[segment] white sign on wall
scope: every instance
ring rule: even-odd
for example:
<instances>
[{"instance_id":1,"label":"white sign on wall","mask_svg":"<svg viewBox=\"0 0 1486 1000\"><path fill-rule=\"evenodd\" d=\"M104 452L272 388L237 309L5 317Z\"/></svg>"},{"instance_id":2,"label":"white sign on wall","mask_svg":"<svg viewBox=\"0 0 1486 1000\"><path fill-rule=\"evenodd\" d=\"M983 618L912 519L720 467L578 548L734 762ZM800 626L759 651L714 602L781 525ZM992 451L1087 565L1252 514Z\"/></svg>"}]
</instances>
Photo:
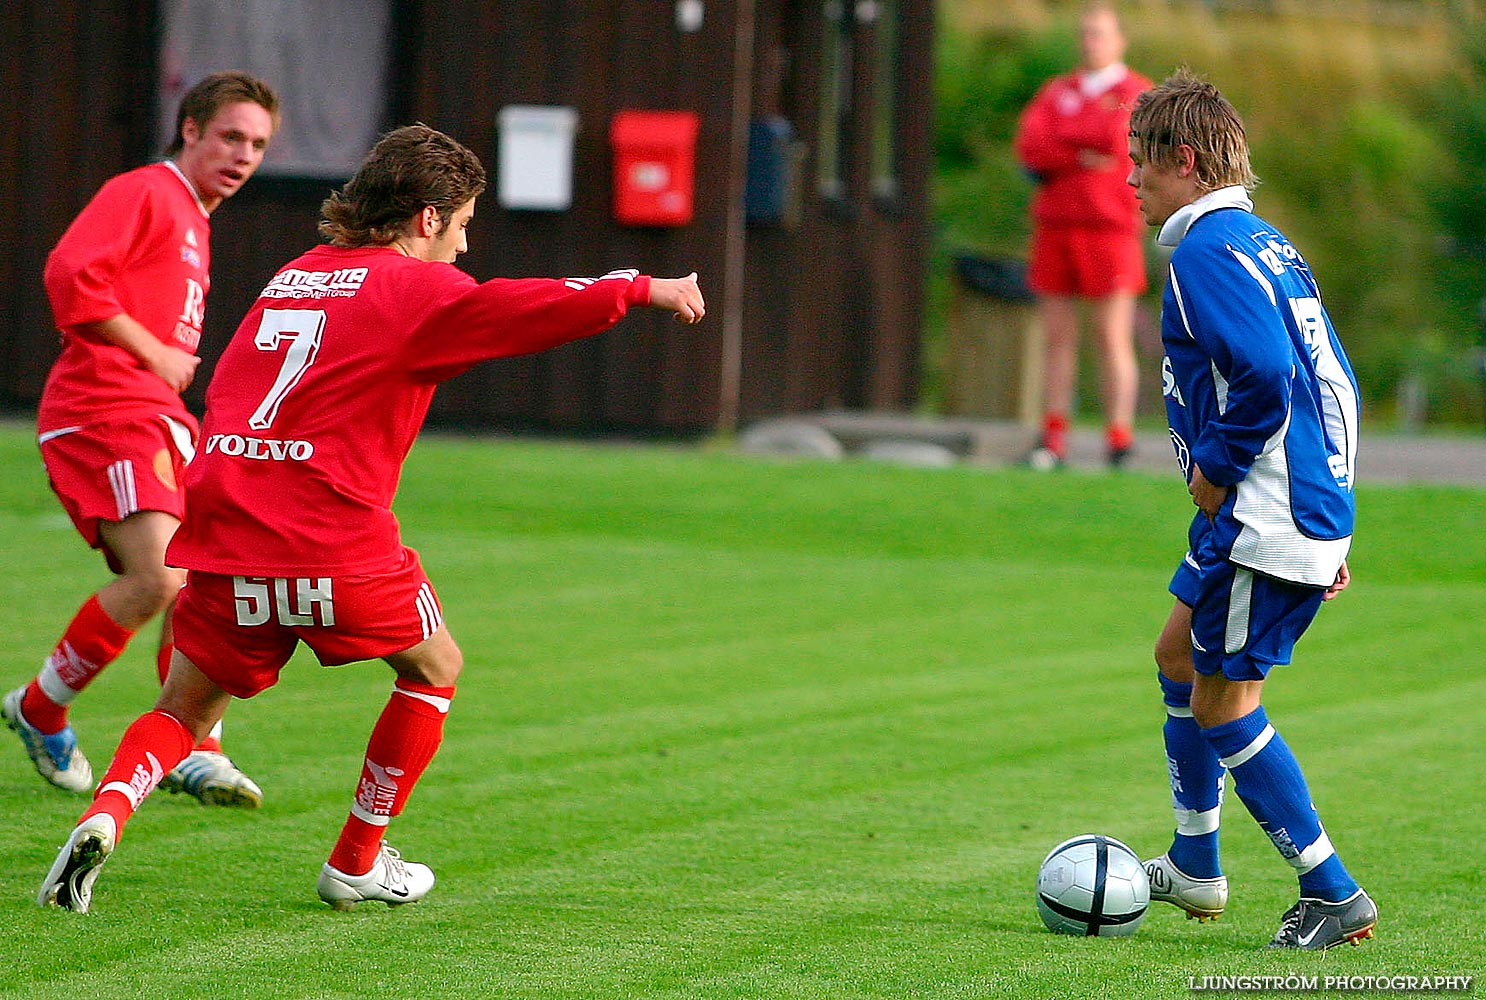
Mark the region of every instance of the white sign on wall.
<instances>
[{"instance_id":1,"label":"white sign on wall","mask_svg":"<svg viewBox=\"0 0 1486 1000\"><path fill-rule=\"evenodd\" d=\"M499 205L508 209L561 211L569 208L572 202L574 141L578 123L577 109L561 106L508 105L500 110L499 117L500 140L499 145L498 192Z\"/></svg>"}]
</instances>

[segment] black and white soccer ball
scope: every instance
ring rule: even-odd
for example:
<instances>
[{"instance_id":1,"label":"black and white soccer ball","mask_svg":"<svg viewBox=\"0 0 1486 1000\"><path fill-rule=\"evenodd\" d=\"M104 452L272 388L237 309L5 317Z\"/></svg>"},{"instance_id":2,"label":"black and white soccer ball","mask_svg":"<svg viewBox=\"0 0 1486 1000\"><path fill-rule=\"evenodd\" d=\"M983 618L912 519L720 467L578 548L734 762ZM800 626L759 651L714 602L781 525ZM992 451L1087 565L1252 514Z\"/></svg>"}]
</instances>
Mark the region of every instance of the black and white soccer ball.
<instances>
[{"instance_id":1,"label":"black and white soccer ball","mask_svg":"<svg viewBox=\"0 0 1486 1000\"><path fill-rule=\"evenodd\" d=\"M1040 867L1037 882L1037 909L1047 927L1054 932L1080 936L1126 936L1134 933L1143 919L1150 900L1150 883L1139 857L1126 845L1115 838L1094 834L1085 834L1065 840L1051 850Z\"/></svg>"}]
</instances>

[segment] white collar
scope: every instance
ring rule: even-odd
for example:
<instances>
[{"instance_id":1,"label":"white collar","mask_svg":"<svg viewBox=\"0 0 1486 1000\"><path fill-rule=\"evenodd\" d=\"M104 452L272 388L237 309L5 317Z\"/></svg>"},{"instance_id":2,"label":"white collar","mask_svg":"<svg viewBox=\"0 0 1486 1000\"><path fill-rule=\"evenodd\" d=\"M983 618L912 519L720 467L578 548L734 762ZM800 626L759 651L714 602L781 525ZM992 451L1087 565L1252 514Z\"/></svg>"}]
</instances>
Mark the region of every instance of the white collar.
<instances>
[{"instance_id":1,"label":"white collar","mask_svg":"<svg viewBox=\"0 0 1486 1000\"><path fill-rule=\"evenodd\" d=\"M1234 185L1209 192L1173 213L1162 226L1157 237L1157 243L1162 246L1173 247L1178 245L1198 218L1215 210L1226 208L1239 208L1245 211L1253 211L1253 202L1242 185Z\"/></svg>"},{"instance_id":2,"label":"white collar","mask_svg":"<svg viewBox=\"0 0 1486 1000\"><path fill-rule=\"evenodd\" d=\"M1129 69L1121 62L1117 62L1098 70L1080 71L1078 78L1080 92L1087 99L1096 98L1121 82L1127 75Z\"/></svg>"},{"instance_id":3,"label":"white collar","mask_svg":"<svg viewBox=\"0 0 1486 1000\"><path fill-rule=\"evenodd\" d=\"M184 174L176 163L171 159L166 159L161 162L172 171L185 187L195 201L203 217L209 219L210 214L202 202L194 186Z\"/></svg>"}]
</instances>

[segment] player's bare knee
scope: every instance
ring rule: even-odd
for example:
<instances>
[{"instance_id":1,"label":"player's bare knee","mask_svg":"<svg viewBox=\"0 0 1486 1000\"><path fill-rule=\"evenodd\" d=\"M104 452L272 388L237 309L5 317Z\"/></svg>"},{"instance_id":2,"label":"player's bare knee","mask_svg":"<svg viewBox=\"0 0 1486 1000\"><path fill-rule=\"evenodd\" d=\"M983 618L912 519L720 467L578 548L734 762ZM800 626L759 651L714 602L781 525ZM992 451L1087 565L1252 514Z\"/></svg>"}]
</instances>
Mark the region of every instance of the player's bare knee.
<instances>
[{"instance_id":1,"label":"player's bare knee","mask_svg":"<svg viewBox=\"0 0 1486 1000\"><path fill-rule=\"evenodd\" d=\"M430 641L414 651L388 658L389 664L393 667L399 678L417 683L439 687L451 687L455 685L463 667L463 654L451 638L445 636L443 641Z\"/></svg>"},{"instance_id":2,"label":"player's bare knee","mask_svg":"<svg viewBox=\"0 0 1486 1000\"><path fill-rule=\"evenodd\" d=\"M222 718L231 699L227 693L202 673L177 650L172 660L172 667L155 706L156 710L172 716L190 731L196 741L203 739Z\"/></svg>"},{"instance_id":3,"label":"player's bare knee","mask_svg":"<svg viewBox=\"0 0 1486 1000\"><path fill-rule=\"evenodd\" d=\"M1199 696L1194 690L1191 706L1193 719L1200 728L1207 729L1228 721L1221 717L1220 703L1212 698Z\"/></svg>"},{"instance_id":4,"label":"player's bare knee","mask_svg":"<svg viewBox=\"0 0 1486 1000\"><path fill-rule=\"evenodd\" d=\"M1263 681L1232 681L1219 674L1208 676L1199 676L1194 685L1191 701L1194 719L1201 728L1210 728L1237 720L1249 714L1259 707Z\"/></svg>"},{"instance_id":5,"label":"player's bare knee","mask_svg":"<svg viewBox=\"0 0 1486 1000\"><path fill-rule=\"evenodd\" d=\"M99 593L99 597L109 615L126 628L137 629L167 609L178 594L184 579L184 572L162 566L130 569Z\"/></svg>"},{"instance_id":6,"label":"player's bare knee","mask_svg":"<svg viewBox=\"0 0 1486 1000\"><path fill-rule=\"evenodd\" d=\"M463 669L463 654L459 647L450 641L446 650L441 650L439 655L430 666L430 678L428 682L441 687L454 687Z\"/></svg>"},{"instance_id":7,"label":"player's bare knee","mask_svg":"<svg viewBox=\"0 0 1486 1000\"><path fill-rule=\"evenodd\" d=\"M1179 643L1171 641L1163 634L1156 644L1154 650L1154 659L1162 675L1171 680L1181 683L1190 683L1193 679L1192 654L1189 642L1184 641Z\"/></svg>"},{"instance_id":8,"label":"player's bare knee","mask_svg":"<svg viewBox=\"0 0 1486 1000\"><path fill-rule=\"evenodd\" d=\"M221 718L223 713L206 704L183 697L179 692L172 694L163 691L155 706L154 710L171 716L190 732L194 740L198 742L205 738Z\"/></svg>"},{"instance_id":9,"label":"player's bare knee","mask_svg":"<svg viewBox=\"0 0 1486 1000\"><path fill-rule=\"evenodd\" d=\"M162 566L158 568L132 574L128 578L132 583L141 605L152 608L154 614L164 611L177 596L185 580L185 575L182 571Z\"/></svg>"}]
</instances>

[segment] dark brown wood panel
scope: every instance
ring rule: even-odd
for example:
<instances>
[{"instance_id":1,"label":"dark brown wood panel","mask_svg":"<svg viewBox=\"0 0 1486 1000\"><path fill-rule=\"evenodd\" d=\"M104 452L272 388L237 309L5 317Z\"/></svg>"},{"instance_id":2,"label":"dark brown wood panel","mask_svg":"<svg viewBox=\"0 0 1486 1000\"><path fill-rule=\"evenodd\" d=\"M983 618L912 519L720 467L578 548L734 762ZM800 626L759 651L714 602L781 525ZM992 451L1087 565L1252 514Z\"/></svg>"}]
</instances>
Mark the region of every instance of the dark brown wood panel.
<instances>
[{"instance_id":1,"label":"dark brown wood panel","mask_svg":"<svg viewBox=\"0 0 1486 1000\"><path fill-rule=\"evenodd\" d=\"M0 234L7 249L0 271L0 314L5 321L0 333L0 398L22 406L36 401L59 346L41 279L46 257L72 218L107 177L143 162L149 151L144 137L150 120L152 59L148 57L152 18L149 4L121 2L90 3L21 3L0 5L0 39L5 39L0 64L0 84L4 85L3 140L0 148Z\"/></svg>"},{"instance_id":2,"label":"dark brown wood panel","mask_svg":"<svg viewBox=\"0 0 1486 1000\"><path fill-rule=\"evenodd\" d=\"M690 432L713 428L728 409L724 331L741 329L737 414L743 421L774 413L844 406L902 409L915 401L922 298L929 145L932 3L901 0L899 195L885 202L870 191L871 93L876 29L868 22L850 28L855 68L845 190L826 199L816 186L824 0L709 0L697 34L677 30L674 4L593 0L395 0L395 71L387 99L386 126L421 120L456 135L485 161L493 186L482 199L462 265L477 277L595 275L626 265L667 277L698 269L710 302L707 322L693 329L640 309L607 334L538 356L485 364L444 386L435 401L436 418L470 424ZM107 177L153 158L155 4L73 0L0 5L0 83L12 97L0 113L0 236L12 251L0 260L0 401L33 406L57 346L40 280L46 254L76 212ZM188 399L198 406L215 357L272 270L315 241L318 206L334 183L257 178L213 216L213 275L200 376ZM693 110L700 116L694 221L679 228L625 227L613 221L611 121L624 108ZM578 111L573 206L565 212L508 211L496 199L499 109L516 103L569 105ZM740 226L745 158L740 123L766 113L790 120L804 152L797 224ZM742 276L727 275L729 239L743 240Z\"/></svg>"}]
</instances>

